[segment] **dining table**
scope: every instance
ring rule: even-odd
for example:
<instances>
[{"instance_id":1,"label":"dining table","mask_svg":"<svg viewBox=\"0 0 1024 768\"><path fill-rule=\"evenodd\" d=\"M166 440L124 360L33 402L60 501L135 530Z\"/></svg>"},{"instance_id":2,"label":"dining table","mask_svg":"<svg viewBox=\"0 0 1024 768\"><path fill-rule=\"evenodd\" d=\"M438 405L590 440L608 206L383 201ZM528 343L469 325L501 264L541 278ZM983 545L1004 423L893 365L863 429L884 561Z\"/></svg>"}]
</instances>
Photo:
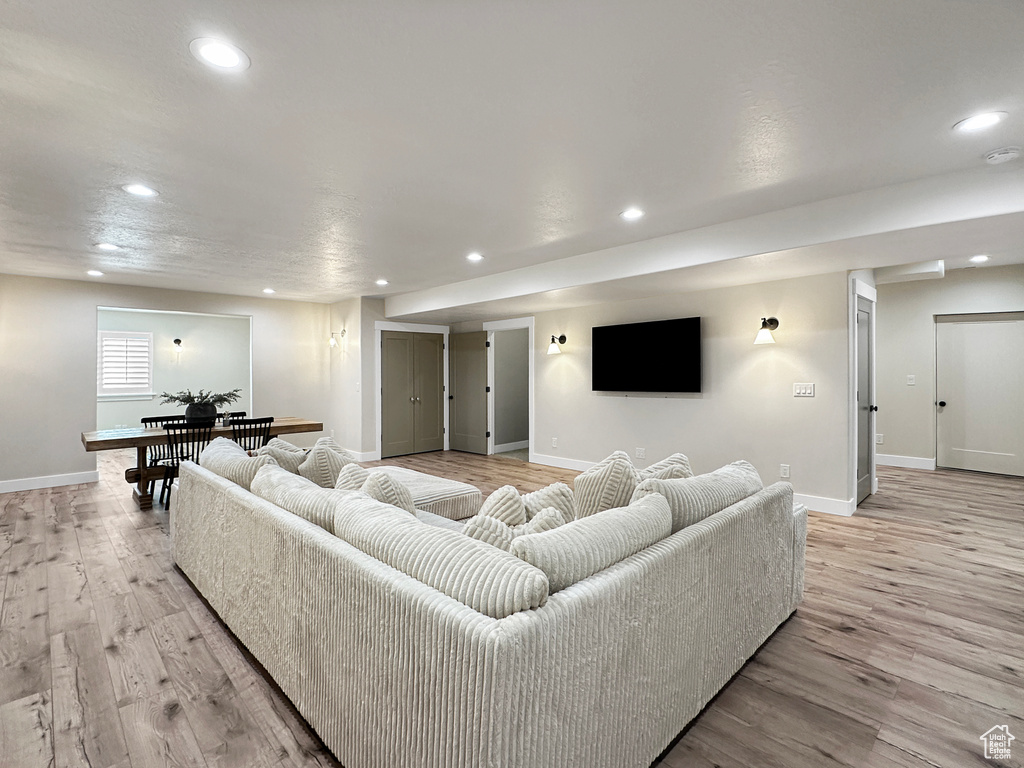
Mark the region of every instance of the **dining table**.
<instances>
[{"instance_id":1,"label":"dining table","mask_svg":"<svg viewBox=\"0 0 1024 768\"><path fill-rule=\"evenodd\" d=\"M165 444L167 440L166 431L160 427L136 427L82 432L81 439L87 452L132 448L137 450L137 466L125 470L125 481L135 486L133 497L141 510L152 509L153 497L149 490L152 481L164 478L164 467L148 467L147 450L150 446ZM296 417L276 418L270 426L270 436L323 431L323 423ZM231 425L217 423L212 431L211 437L232 437Z\"/></svg>"}]
</instances>

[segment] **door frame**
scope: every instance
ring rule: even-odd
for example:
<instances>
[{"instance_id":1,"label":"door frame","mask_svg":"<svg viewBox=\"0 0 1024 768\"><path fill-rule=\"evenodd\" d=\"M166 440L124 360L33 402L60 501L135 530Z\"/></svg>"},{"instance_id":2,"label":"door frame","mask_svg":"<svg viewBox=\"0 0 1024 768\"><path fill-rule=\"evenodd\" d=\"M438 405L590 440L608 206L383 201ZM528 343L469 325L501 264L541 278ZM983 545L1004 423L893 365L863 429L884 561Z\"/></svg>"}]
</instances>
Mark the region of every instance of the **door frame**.
<instances>
[{"instance_id":1,"label":"door frame","mask_svg":"<svg viewBox=\"0 0 1024 768\"><path fill-rule=\"evenodd\" d=\"M857 324L858 298L864 298L874 305L871 312L870 347L867 353L870 357L871 373L868 397L869 403L874 404L876 396L876 331L877 293L876 288L858 278L853 278L849 301L848 327L849 331L849 376L848 380L849 458L848 474L849 492L849 514L853 514L857 505L857 457L859 422L858 416L857 387L858 359L862 351L858 349ZM870 449L871 494L877 493L878 487L875 437L873 433L869 441ZM877 415L871 414L871 427L873 432L877 432Z\"/></svg>"},{"instance_id":2,"label":"door frame","mask_svg":"<svg viewBox=\"0 0 1024 768\"><path fill-rule=\"evenodd\" d=\"M447 395L449 390L448 347L449 326L381 321L374 321L374 348L373 352L375 376L374 402L375 418L375 451L370 461L380 460L382 452L382 380L381 331L395 331L415 333L443 334L443 388L442 397L443 409L444 441L443 450L449 450L449 437L448 428L449 411Z\"/></svg>"},{"instance_id":3,"label":"door frame","mask_svg":"<svg viewBox=\"0 0 1024 768\"><path fill-rule=\"evenodd\" d=\"M533 463L535 455L534 437L535 433L535 393L534 384L535 362L534 356L535 342L534 337L535 317L530 316L505 320L484 322L481 327L488 333L487 376L487 385L490 389L487 401L489 431L490 435L487 439L487 455L494 454L494 398L495 388L493 346L494 331L521 329L525 327L528 331L528 399L529 439L528 460Z\"/></svg>"}]
</instances>

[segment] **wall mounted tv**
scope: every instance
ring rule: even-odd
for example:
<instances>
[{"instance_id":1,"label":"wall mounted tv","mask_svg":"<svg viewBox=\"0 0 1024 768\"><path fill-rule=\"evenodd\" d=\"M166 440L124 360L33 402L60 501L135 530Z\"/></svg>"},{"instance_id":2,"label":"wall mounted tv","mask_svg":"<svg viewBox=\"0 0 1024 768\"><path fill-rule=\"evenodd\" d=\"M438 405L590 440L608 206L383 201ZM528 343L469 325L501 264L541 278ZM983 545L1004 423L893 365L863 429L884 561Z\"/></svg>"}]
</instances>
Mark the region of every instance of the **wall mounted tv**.
<instances>
[{"instance_id":1,"label":"wall mounted tv","mask_svg":"<svg viewBox=\"0 0 1024 768\"><path fill-rule=\"evenodd\" d=\"M701 340L701 317L692 317L658 321L596 327L592 328L592 387L593 391L668 393L700 393L702 377Z\"/></svg>"}]
</instances>

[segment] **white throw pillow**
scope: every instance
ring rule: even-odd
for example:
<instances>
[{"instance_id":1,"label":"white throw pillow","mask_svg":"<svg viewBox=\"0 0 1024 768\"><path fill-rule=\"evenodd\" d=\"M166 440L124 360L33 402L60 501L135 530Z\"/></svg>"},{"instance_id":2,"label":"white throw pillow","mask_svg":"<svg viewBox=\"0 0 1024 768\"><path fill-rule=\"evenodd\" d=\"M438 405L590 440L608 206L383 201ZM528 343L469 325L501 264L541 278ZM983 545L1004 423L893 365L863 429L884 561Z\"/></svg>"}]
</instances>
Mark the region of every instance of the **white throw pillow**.
<instances>
[{"instance_id":1,"label":"white throw pillow","mask_svg":"<svg viewBox=\"0 0 1024 768\"><path fill-rule=\"evenodd\" d=\"M509 526L521 525L527 522L526 508L523 500L515 486L507 485L501 487L495 491L484 501L479 510L479 514L495 518Z\"/></svg>"},{"instance_id":2,"label":"white throw pillow","mask_svg":"<svg viewBox=\"0 0 1024 768\"><path fill-rule=\"evenodd\" d=\"M415 516L416 512L410 491L401 483L381 472L370 472L359 490L377 500L404 510Z\"/></svg>"},{"instance_id":3,"label":"white throw pillow","mask_svg":"<svg viewBox=\"0 0 1024 768\"><path fill-rule=\"evenodd\" d=\"M276 461L269 455L250 457L242 447L233 441L219 436L208 444L199 457L200 466L249 490L253 479L260 468L267 465L276 465Z\"/></svg>"},{"instance_id":4,"label":"white throw pillow","mask_svg":"<svg viewBox=\"0 0 1024 768\"><path fill-rule=\"evenodd\" d=\"M342 469L346 464L351 463L351 458L336 451L326 445L315 445L298 468L298 473L308 479L325 488L334 488L336 480Z\"/></svg>"},{"instance_id":5,"label":"white throw pillow","mask_svg":"<svg viewBox=\"0 0 1024 768\"><path fill-rule=\"evenodd\" d=\"M688 457L681 453L674 454L639 471L641 479L653 478L660 479L675 479L693 476Z\"/></svg>"},{"instance_id":6,"label":"white throw pillow","mask_svg":"<svg viewBox=\"0 0 1024 768\"><path fill-rule=\"evenodd\" d=\"M256 452L256 456L268 455L272 457L279 466L294 474L298 474L298 468L305 459L305 452L300 452L292 451L273 446L269 444L260 448Z\"/></svg>"},{"instance_id":7,"label":"white throw pillow","mask_svg":"<svg viewBox=\"0 0 1024 768\"><path fill-rule=\"evenodd\" d=\"M666 498L672 513L674 532L700 521L760 491L764 487L755 468L746 461L738 461L706 474L684 479L659 480L651 478L641 481L633 495L634 502L651 494L659 494Z\"/></svg>"},{"instance_id":8,"label":"white throw pillow","mask_svg":"<svg viewBox=\"0 0 1024 768\"><path fill-rule=\"evenodd\" d=\"M593 467L583 472L574 479L574 491L575 515L577 519L591 515L601 511L626 505L629 501L640 480L639 474L626 453L618 450Z\"/></svg>"},{"instance_id":9,"label":"white throw pillow","mask_svg":"<svg viewBox=\"0 0 1024 768\"><path fill-rule=\"evenodd\" d=\"M340 472L335 482L335 488L346 490L358 490L366 481L371 473L368 470L355 463L351 463L345 465Z\"/></svg>"},{"instance_id":10,"label":"white throw pillow","mask_svg":"<svg viewBox=\"0 0 1024 768\"><path fill-rule=\"evenodd\" d=\"M501 549L508 551L514 537L513 530L504 523L496 518L486 515L479 514L467 520L463 527L462 532L466 535Z\"/></svg>"},{"instance_id":11,"label":"white throw pillow","mask_svg":"<svg viewBox=\"0 0 1024 768\"><path fill-rule=\"evenodd\" d=\"M557 482L539 490L525 494L522 497L526 510L527 519L532 520L538 513L547 508L554 508L560 511L565 521L575 519L573 492L566 483Z\"/></svg>"},{"instance_id":12,"label":"white throw pillow","mask_svg":"<svg viewBox=\"0 0 1024 768\"><path fill-rule=\"evenodd\" d=\"M308 449L296 446L278 437L274 437L263 447L270 447L295 453L299 453L304 455L308 453Z\"/></svg>"},{"instance_id":13,"label":"white throw pillow","mask_svg":"<svg viewBox=\"0 0 1024 768\"><path fill-rule=\"evenodd\" d=\"M516 536L542 532L548 530L552 530L569 522L565 517L562 511L554 507L547 507L536 514L526 524L513 531Z\"/></svg>"},{"instance_id":14,"label":"white throw pillow","mask_svg":"<svg viewBox=\"0 0 1024 768\"><path fill-rule=\"evenodd\" d=\"M672 517L667 501L662 497L652 494L632 503L628 506L601 511L547 531L516 537L511 544L510 552L542 570L548 576L550 593L554 593L594 574L632 555L670 535L672 526Z\"/></svg>"}]
</instances>

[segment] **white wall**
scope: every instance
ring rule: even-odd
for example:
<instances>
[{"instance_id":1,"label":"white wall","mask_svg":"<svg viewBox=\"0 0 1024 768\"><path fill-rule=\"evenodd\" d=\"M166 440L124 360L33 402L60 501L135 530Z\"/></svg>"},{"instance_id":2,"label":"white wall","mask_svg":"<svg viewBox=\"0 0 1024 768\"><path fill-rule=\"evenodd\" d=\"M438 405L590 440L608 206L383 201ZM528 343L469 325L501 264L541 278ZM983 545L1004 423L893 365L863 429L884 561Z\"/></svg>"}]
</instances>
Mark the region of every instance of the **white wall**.
<instances>
[{"instance_id":1,"label":"white wall","mask_svg":"<svg viewBox=\"0 0 1024 768\"><path fill-rule=\"evenodd\" d=\"M496 330L493 335L492 352L494 363L494 442L496 446L523 442L529 440L529 414L528 329Z\"/></svg>"},{"instance_id":2,"label":"white wall","mask_svg":"<svg viewBox=\"0 0 1024 768\"><path fill-rule=\"evenodd\" d=\"M754 463L766 484L777 480L782 462L791 465L791 480L797 493L846 503L850 499L848 431L848 305L846 273L835 274L544 313L535 317L536 423L533 448L538 461L569 466L598 461L614 450L646 449L646 459L633 461L642 467L679 450L689 456L696 472L706 472L740 458ZM703 393L699 395L655 396L613 395L591 391L590 340L592 326L692 316L702 316L703 354ZM753 345L763 315L780 319L776 345ZM793 398L793 383L812 382L817 386L815 398ZM545 355L551 334L568 336L561 355ZM672 349L667 349L660 360L636 360L635 365L659 365L671 362Z\"/></svg>"},{"instance_id":3,"label":"white wall","mask_svg":"<svg viewBox=\"0 0 1024 768\"><path fill-rule=\"evenodd\" d=\"M96 343L98 306L110 306L253 316L253 411L276 416L297 416L328 421L330 391L329 306L322 304L109 285L101 282L80 282L0 275L0 481L33 481L36 488L63 481L84 482L72 476L95 472L96 455L84 452L79 434L96 428ZM296 443L310 444L317 435L294 435ZM51 482L35 479L61 475Z\"/></svg>"},{"instance_id":4,"label":"white wall","mask_svg":"<svg viewBox=\"0 0 1024 768\"><path fill-rule=\"evenodd\" d=\"M881 462L919 465L903 459L918 459L926 462L935 460L935 314L1024 311L1024 264L1002 267L984 267L949 271L942 279L879 285L876 315L876 372L878 412L875 431L883 435L884 443L876 446ZM907 386L907 375L915 375L915 386Z\"/></svg>"},{"instance_id":5,"label":"white wall","mask_svg":"<svg viewBox=\"0 0 1024 768\"><path fill-rule=\"evenodd\" d=\"M98 330L149 332L153 333L153 397L124 399L99 397L97 404L97 429L110 429L120 425L138 425L143 417L184 413L184 406L170 404L161 405L160 392L178 392L186 389L225 392L238 388L242 390L240 399L226 409L236 411L245 411L250 417L257 416L252 409L250 345L250 318L239 316L216 316L207 314L130 311L100 309L97 313ZM175 338L182 340L180 348L172 343Z\"/></svg>"}]
</instances>

